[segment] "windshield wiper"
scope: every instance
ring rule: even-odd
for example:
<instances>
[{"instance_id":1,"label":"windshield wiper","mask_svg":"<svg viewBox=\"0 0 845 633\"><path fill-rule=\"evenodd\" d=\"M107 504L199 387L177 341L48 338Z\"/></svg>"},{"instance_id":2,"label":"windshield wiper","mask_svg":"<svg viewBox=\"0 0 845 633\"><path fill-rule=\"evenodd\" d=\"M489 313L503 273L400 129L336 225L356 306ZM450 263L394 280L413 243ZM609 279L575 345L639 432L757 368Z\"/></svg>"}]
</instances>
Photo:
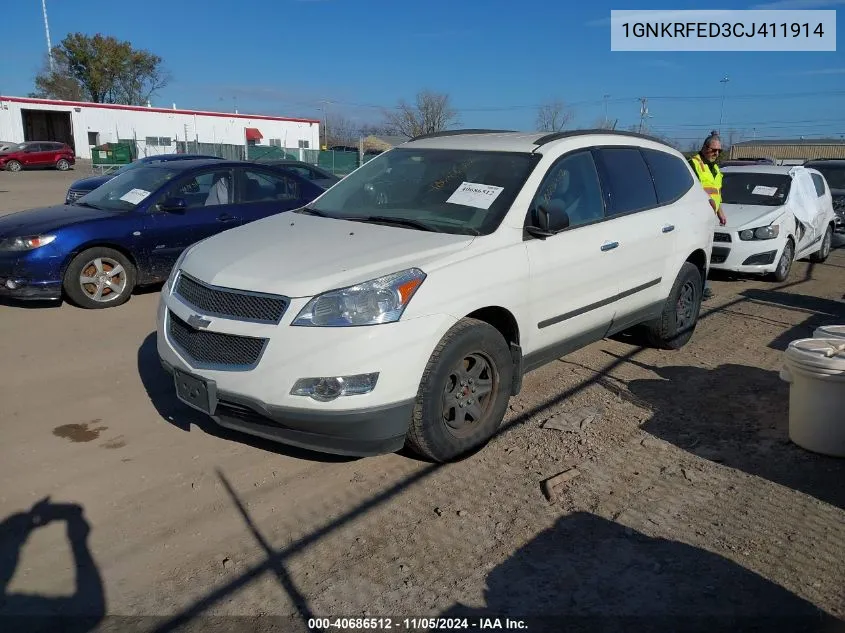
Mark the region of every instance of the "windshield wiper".
<instances>
[{"instance_id":1,"label":"windshield wiper","mask_svg":"<svg viewBox=\"0 0 845 633\"><path fill-rule=\"evenodd\" d=\"M298 213L311 215L325 218L334 217L327 214L319 210L308 206L307 206L294 210L294 212Z\"/></svg>"},{"instance_id":2,"label":"windshield wiper","mask_svg":"<svg viewBox=\"0 0 845 633\"><path fill-rule=\"evenodd\" d=\"M362 216L360 217L345 217L344 220L370 223L385 224L406 227L431 232L439 232L437 229L425 223L416 220L404 218L384 216Z\"/></svg>"}]
</instances>

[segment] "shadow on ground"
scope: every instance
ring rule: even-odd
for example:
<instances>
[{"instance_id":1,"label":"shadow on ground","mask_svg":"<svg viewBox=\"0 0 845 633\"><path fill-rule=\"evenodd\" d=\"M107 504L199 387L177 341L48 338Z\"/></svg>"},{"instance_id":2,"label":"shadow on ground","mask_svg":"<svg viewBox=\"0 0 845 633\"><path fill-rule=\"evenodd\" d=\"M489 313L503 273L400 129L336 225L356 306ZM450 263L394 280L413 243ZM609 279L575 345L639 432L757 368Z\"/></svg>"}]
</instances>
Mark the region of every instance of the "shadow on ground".
<instances>
[{"instance_id":1,"label":"shadow on ground","mask_svg":"<svg viewBox=\"0 0 845 633\"><path fill-rule=\"evenodd\" d=\"M227 441L237 442L269 452L304 460L335 463L354 461L358 458L318 453L274 442L221 427L209 417L183 404L176 396L172 377L162 368L156 347L157 334L153 332L146 337L138 350L137 359L138 372L148 397L162 418L182 431L189 432L195 427L206 433Z\"/></svg>"},{"instance_id":2,"label":"shadow on ground","mask_svg":"<svg viewBox=\"0 0 845 633\"><path fill-rule=\"evenodd\" d=\"M47 497L27 511L10 515L0 525L0 630L20 632L25 631L83 633L94 630L105 616L106 605L103 581L88 546L88 538L91 528L84 516L83 508L76 504L53 503ZM32 533L38 529L56 521L65 523L67 536L75 563L76 592L69 596L50 596L35 594L9 592L9 585L19 564L21 551Z\"/></svg>"},{"instance_id":3,"label":"shadow on ground","mask_svg":"<svg viewBox=\"0 0 845 633\"><path fill-rule=\"evenodd\" d=\"M457 605L439 617L452 618L500 618L505 629L505 618L524 619L529 631L708 631L842 631L845 623L825 613L806 600L723 557L682 543L648 536L592 514L580 512L561 518L487 575L484 608L478 609Z\"/></svg>"},{"instance_id":4,"label":"shadow on ground","mask_svg":"<svg viewBox=\"0 0 845 633\"><path fill-rule=\"evenodd\" d=\"M775 290L748 289L741 292L741 296L753 302L774 306L807 314L807 318L799 324L785 330L768 345L771 349L785 350L791 341L803 338L811 338L815 329L821 326L845 324L845 302L806 295Z\"/></svg>"},{"instance_id":5,"label":"shadow on ground","mask_svg":"<svg viewBox=\"0 0 845 633\"><path fill-rule=\"evenodd\" d=\"M777 372L743 365L725 364L711 370L692 366L646 367L657 374L660 378L632 380L627 388L636 399L650 403L654 410L653 417L642 426L643 430L694 454L807 494L845 510L845 460L822 456L805 450L792 443L788 436L789 385L781 380Z\"/></svg>"}]
</instances>

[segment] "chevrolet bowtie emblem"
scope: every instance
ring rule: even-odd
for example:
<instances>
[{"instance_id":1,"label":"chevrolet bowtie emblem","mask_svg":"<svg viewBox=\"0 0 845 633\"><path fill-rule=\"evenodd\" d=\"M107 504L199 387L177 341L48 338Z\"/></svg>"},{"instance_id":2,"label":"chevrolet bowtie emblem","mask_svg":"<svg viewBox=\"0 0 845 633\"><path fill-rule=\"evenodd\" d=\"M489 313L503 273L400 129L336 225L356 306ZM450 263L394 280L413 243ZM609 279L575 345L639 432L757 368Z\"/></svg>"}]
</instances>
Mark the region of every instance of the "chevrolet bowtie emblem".
<instances>
[{"instance_id":1,"label":"chevrolet bowtie emblem","mask_svg":"<svg viewBox=\"0 0 845 633\"><path fill-rule=\"evenodd\" d=\"M206 328L211 324L211 320L206 319L197 314L193 314L188 318L187 322L191 327L195 329Z\"/></svg>"}]
</instances>

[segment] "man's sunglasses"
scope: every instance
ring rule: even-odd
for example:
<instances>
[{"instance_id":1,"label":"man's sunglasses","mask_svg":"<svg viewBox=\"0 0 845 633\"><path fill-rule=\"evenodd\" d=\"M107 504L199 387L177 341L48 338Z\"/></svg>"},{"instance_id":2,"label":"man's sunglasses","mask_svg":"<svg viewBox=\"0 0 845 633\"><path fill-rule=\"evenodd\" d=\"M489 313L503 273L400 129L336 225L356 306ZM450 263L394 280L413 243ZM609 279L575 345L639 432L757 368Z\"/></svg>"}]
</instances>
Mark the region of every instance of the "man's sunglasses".
<instances>
[{"instance_id":1,"label":"man's sunglasses","mask_svg":"<svg viewBox=\"0 0 845 633\"><path fill-rule=\"evenodd\" d=\"M707 151L710 152L714 153L719 154L722 152L722 149L707 148Z\"/></svg>"}]
</instances>

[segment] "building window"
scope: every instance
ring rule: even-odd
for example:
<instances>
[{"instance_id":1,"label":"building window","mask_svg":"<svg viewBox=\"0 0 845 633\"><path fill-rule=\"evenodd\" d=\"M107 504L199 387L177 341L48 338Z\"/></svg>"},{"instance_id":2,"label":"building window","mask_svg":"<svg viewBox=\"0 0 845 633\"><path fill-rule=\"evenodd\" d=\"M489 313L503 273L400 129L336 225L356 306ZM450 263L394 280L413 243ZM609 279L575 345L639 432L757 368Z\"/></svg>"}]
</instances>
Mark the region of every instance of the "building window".
<instances>
[{"instance_id":1,"label":"building window","mask_svg":"<svg viewBox=\"0 0 845 633\"><path fill-rule=\"evenodd\" d=\"M168 147L172 145L172 141L171 137L146 137L146 146Z\"/></svg>"},{"instance_id":2,"label":"building window","mask_svg":"<svg viewBox=\"0 0 845 633\"><path fill-rule=\"evenodd\" d=\"M300 140L297 146L301 149L307 149L311 146L308 140Z\"/></svg>"},{"instance_id":3,"label":"building window","mask_svg":"<svg viewBox=\"0 0 845 633\"><path fill-rule=\"evenodd\" d=\"M278 147L282 147L282 144L281 139L275 139L271 138L270 140L269 138L269 145L272 146Z\"/></svg>"}]
</instances>

